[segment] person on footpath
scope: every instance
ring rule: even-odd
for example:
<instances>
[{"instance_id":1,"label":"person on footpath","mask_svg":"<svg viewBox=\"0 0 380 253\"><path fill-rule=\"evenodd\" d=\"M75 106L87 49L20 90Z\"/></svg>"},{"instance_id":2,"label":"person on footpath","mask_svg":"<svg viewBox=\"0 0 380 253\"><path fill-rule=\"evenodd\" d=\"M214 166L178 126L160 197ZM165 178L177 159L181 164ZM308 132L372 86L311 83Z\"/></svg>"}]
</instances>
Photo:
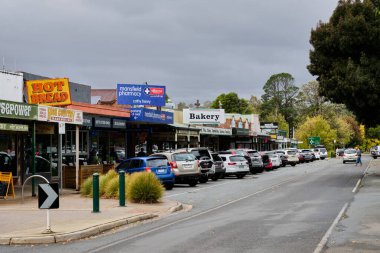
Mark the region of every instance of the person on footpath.
<instances>
[{"instance_id":1,"label":"person on footpath","mask_svg":"<svg viewBox=\"0 0 380 253\"><path fill-rule=\"evenodd\" d=\"M360 166L362 166L361 155L361 149L360 151L359 147L354 148L356 149L357 158L355 166L357 166L360 162Z\"/></svg>"}]
</instances>

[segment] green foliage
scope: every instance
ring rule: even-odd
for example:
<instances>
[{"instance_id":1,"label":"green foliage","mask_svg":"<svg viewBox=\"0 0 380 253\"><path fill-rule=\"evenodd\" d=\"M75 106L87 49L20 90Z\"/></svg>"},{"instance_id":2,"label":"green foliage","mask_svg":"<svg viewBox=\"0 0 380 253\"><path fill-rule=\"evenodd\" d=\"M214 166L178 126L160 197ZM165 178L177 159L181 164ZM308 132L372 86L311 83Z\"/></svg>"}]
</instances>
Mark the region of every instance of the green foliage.
<instances>
[{"instance_id":1,"label":"green foliage","mask_svg":"<svg viewBox=\"0 0 380 253\"><path fill-rule=\"evenodd\" d=\"M82 184L80 188L80 192L82 196L88 196L92 197L93 189L93 179L94 178L90 177L86 179Z\"/></svg>"},{"instance_id":2,"label":"green foliage","mask_svg":"<svg viewBox=\"0 0 380 253\"><path fill-rule=\"evenodd\" d=\"M325 145L328 150L331 150L333 147L333 140L336 140L337 136L337 131L331 128L329 122L319 115L311 118L307 117L304 123L299 126L295 132L297 140L304 142L299 146L302 148L308 148L309 146L308 141L308 137L317 136L321 137L321 144Z\"/></svg>"},{"instance_id":3,"label":"green foliage","mask_svg":"<svg viewBox=\"0 0 380 253\"><path fill-rule=\"evenodd\" d=\"M368 128L366 133L366 137L376 139L380 139L380 125L375 126L377 127Z\"/></svg>"},{"instance_id":4,"label":"green foliage","mask_svg":"<svg viewBox=\"0 0 380 253\"><path fill-rule=\"evenodd\" d=\"M240 99L236 93L232 92L231 93L225 94L224 93L220 95L215 99L211 105L211 109L212 108L216 109L221 107L220 106L224 109L226 113L251 114L253 110L252 111L252 106L250 105L246 99Z\"/></svg>"},{"instance_id":5,"label":"green foliage","mask_svg":"<svg viewBox=\"0 0 380 253\"><path fill-rule=\"evenodd\" d=\"M380 104L380 87L379 83L380 77L380 56L378 52L380 51L380 18L376 14L378 6L378 1L340 1L328 23L320 23L311 33L310 42L314 48L310 52L310 65L307 67L310 73L317 76L320 83L320 94L335 103L342 103L346 105L348 109L355 113L360 122L370 126L380 123L380 114L376 113Z\"/></svg>"},{"instance_id":6,"label":"green foliage","mask_svg":"<svg viewBox=\"0 0 380 253\"><path fill-rule=\"evenodd\" d=\"M118 173L117 172L113 170L109 170L105 175L100 175L99 180L99 192L100 196L103 196L106 192L107 185L113 178L118 177Z\"/></svg>"},{"instance_id":7,"label":"green foliage","mask_svg":"<svg viewBox=\"0 0 380 253\"><path fill-rule=\"evenodd\" d=\"M119 196L119 179L118 177L114 177L110 179L106 185L105 192L104 196L103 194L102 196L106 198L118 198Z\"/></svg>"},{"instance_id":8,"label":"green foliage","mask_svg":"<svg viewBox=\"0 0 380 253\"><path fill-rule=\"evenodd\" d=\"M266 83L263 88L264 92L266 92L262 95L261 116L264 118L271 113L277 115L280 113L284 116L287 123L293 126L295 123L297 110L296 112L295 108L296 96L297 96L299 88L294 85L294 78L290 74L286 73L279 73L271 76Z\"/></svg>"},{"instance_id":9,"label":"green foliage","mask_svg":"<svg viewBox=\"0 0 380 253\"><path fill-rule=\"evenodd\" d=\"M142 172L140 173L135 173L131 175L129 181L127 185L127 199L132 202L137 203L153 203L157 202L163 195L164 189L160 182L154 174L149 172Z\"/></svg>"},{"instance_id":10,"label":"green foliage","mask_svg":"<svg viewBox=\"0 0 380 253\"><path fill-rule=\"evenodd\" d=\"M284 130L288 132L289 128L289 126L285 119L283 115L279 113L280 114L274 115L276 114L272 113L265 117L263 121L266 122L277 122L279 127L279 130Z\"/></svg>"}]
</instances>

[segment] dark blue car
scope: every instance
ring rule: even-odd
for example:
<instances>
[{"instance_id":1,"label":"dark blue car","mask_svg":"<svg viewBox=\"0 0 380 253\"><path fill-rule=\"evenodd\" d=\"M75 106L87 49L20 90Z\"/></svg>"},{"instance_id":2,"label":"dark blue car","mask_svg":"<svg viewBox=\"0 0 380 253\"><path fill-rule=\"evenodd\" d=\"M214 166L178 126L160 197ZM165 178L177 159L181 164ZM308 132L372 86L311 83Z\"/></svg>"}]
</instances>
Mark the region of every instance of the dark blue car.
<instances>
[{"instance_id":1,"label":"dark blue car","mask_svg":"<svg viewBox=\"0 0 380 253\"><path fill-rule=\"evenodd\" d=\"M167 190L172 190L175 180L175 176L166 158L161 156L150 156L148 157L138 157L127 159L121 162L116 168L117 171L124 170L126 173L131 174L137 172L141 172L146 171L153 172L161 182Z\"/></svg>"}]
</instances>

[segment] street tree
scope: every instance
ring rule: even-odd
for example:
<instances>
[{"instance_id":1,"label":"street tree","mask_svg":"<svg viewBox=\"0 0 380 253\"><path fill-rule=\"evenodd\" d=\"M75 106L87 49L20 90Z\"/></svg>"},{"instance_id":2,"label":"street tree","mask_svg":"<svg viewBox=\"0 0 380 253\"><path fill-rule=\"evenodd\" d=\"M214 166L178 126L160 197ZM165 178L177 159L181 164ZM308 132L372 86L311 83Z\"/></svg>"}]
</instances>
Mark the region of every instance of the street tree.
<instances>
[{"instance_id":1,"label":"street tree","mask_svg":"<svg viewBox=\"0 0 380 253\"><path fill-rule=\"evenodd\" d=\"M296 120L296 116L295 103L299 88L294 85L294 78L288 73L280 73L271 76L263 87L264 93L262 96L261 114L264 118L272 112L276 115L282 114L289 125L293 126Z\"/></svg>"},{"instance_id":2,"label":"street tree","mask_svg":"<svg viewBox=\"0 0 380 253\"><path fill-rule=\"evenodd\" d=\"M253 110L252 109L247 100L243 98L239 98L237 94L233 92L229 92L231 93L224 94L224 93L218 96L213 102L211 106L211 108L215 109L220 108L220 107L224 109L226 113L251 114Z\"/></svg>"},{"instance_id":3,"label":"street tree","mask_svg":"<svg viewBox=\"0 0 380 253\"><path fill-rule=\"evenodd\" d=\"M252 95L249 100L249 103L252 107L253 113L258 114L260 114L261 110L262 103L261 99L257 97Z\"/></svg>"},{"instance_id":4,"label":"street tree","mask_svg":"<svg viewBox=\"0 0 380 253\"><path fill-rule=\"evenodd\" d=\"M189 108L185 102L179 102L177 105L177 109L180 110L182 110L186 108Z\"/></svg>"},{"instance_id":5,"label":"street tree","mask_svg":"<svg viewBox=\"0 0 380 253\"><path fill-rule=\"evenodd\" d=\"M329 21L325 23L321 22L311 32L310 44L314 47L310 52L310 64L307 68L311 74L316 76L320 84L319 90L320 94L335 103L342 103L346 105L348 109L355 113L358 120L368 126L380 123L380 114L376 113L380 105L380 22L380 1L368 0L361 1L357 0L340 0Z\"/></svg>"},{"instance_id":6,"label":"street tree","mask_svg":"<svg viewBox=\"0 0 380 253\"><path fill-rule=\"evenodd\" d=\"M321 144L325 145L327 149L331 150L334 144L333 142L337 137L337 131L331 128L329 122L322 117L323 116L317 115L319 116L311 117L312 118L307 117L305 121L296 129L295 134L297 139L302 142L300 145L301 148L309 148L308 139L310 137L314 137L319 136L321 139Z\"/></svg>"},{"instance_id":7,"label":"street tree","mask_svg":"<svg viewBox=\"0 0 380 253\"><path fill-rule=\"evenodd\" d=\"M289 127L289 125L286 121L284 117L281 113L278 113L277 115L273 113L271 113L265 117L262 121L267 122L277 122L278 124L279 130L283 130L288 131Z\"/></svg>"}]
</instances>

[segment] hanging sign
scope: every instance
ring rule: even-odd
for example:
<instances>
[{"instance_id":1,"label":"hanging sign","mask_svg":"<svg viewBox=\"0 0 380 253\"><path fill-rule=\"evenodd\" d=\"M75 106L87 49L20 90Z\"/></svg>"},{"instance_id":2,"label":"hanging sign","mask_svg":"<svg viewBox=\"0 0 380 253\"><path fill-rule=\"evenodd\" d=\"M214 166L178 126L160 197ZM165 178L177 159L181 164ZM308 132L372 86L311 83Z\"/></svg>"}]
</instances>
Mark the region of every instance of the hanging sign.
<instances>
[{"instance_id":1,"label":"hanging sign","mask_svg":"<svg viewBox=\"0 0 380 253\"><path fill-rule=\"evenodd\" d=\"M28 125L17 124L5 123L0 123L0 130L5 131L15 131L24 132L28 132L29 128L28 129Z\"/></svg>"},{"instance_id":2,"label":"hanging sign","mask_svg":"<svg viewBox=\"0 0 380 253\"><path fill-rule=\"evenodd\" d=\"M60 122L58 123L59 129L59 134L65 134L65 123L64 122Z\"/></svg>"},{"instance_id":3,"label":"hanging sign","mask_svg":"<svg viewBox=\"0 0 380 253\"><path fill-rule=\"evenodd\" d=\"M34 80L26 81L26 85L28 97L28 102L31 104L37 104L55 106L69 105L72 103L71 100L69 82L68 78L60 78L56 79Z\"/></svg>"}]
</instances>

